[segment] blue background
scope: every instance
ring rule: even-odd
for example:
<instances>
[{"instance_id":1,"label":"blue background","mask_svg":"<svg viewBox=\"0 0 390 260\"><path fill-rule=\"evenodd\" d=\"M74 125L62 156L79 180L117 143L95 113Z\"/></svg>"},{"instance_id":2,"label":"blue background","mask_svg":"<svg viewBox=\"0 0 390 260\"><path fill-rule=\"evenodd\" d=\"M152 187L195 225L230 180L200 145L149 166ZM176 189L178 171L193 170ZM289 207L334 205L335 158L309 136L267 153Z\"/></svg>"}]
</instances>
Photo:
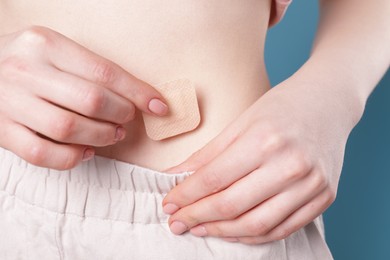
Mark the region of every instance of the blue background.
<instances>
[{"instance_id":1,"label":"blue background","mask_svg":"<svg viewBox=\"0 0 390 260\"><path fill-rule=\"evenodd\" d=\"M390 192L390 72L389 70L368 100L364 116L352 133L348 141L343 169L336 201L325 213L326 236L330 248L336 260L361 260L390 259L390 205L389 200ZM276 85L293 73L308 59L318 20L318 1L300 1L296 0L291 5L282 22L269 30L266 45L266 63L272 85Z\"/></svg>"}]
</instances>

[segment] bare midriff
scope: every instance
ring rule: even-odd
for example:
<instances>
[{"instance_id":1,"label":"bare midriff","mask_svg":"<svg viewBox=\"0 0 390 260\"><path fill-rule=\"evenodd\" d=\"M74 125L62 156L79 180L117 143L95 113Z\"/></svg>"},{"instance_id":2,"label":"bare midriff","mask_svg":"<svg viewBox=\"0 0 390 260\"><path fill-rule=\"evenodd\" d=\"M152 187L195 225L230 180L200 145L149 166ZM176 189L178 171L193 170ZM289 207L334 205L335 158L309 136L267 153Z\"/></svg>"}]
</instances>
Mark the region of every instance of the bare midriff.
<instances>
[{"instance_id":1,"label":"bare midriff","mask_svg":"<svg viewBox=\"0 0 390 260\"><path fill-rule=\"evenodd\" d=\"M73 0L63 1L41 0L0 0L0 35L25 29L32 25L46 26L61 33L100 55L113 61L138 78L153 85L183 78L189 79L195 82L201 116L201 124L193 131L160 141L154 141L147 137L144 127L141 113L137 114L136 119L125 125L127 132L126 139L114 145L95 149L98 155L116 159L160 171L180 163L211 140L270 88L264 62L264 46L271 8L271 0L227 0L223 1L217 0L107 0L99 1L87 0L79 1Z\"/></svg>"}]
</instances>

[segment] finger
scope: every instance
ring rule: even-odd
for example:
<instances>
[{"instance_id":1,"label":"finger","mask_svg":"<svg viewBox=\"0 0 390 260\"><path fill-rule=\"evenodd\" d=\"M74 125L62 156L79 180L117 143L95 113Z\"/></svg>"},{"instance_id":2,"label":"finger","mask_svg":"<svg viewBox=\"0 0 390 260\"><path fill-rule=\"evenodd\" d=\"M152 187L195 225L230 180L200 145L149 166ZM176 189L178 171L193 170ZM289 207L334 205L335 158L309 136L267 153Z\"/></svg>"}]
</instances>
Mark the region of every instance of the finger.
<instances>
[{"instance_id":1,"label":"finger","mask_svg":"<svg viewBox=\"0 0 390 260\"><path fill-rule=\"evenodd\" d=\"M265 165L247 175L230 186L226 189L215 194L209 196L181 209L172 215L169 220L169 224L176 221L182 222L186 227L191 228L201 223L209 222L218 223L213 221L229 220L233 219L242 214L271 197L280 192L284 189L285 185L279 178L275 178L280 172L281 168L281 164L268 164L270 165Z\"/></svg>"},{"instance_id":2,"label":"finger","mask_svg":"<svg viewBox=\"0 0 390 260\"><path fill-rule=\"evenodd\" d=\"M120 96L100 86L75 76L71 74L65 73L49 67L35 71L34 78L29 82L34 82L34 90L36 95L55 104L59 105L70 110L89 117L119 124L123 124L134 118L135 112L135 107L131 102ZM44 75L41 74L44 70Z\"/></svg>"},{"instance_id":3,"label":"finger","mask_svg":"<svg viewBox=\"0 0 390 260\"><path fill-rule=\"evenodd\" d=\"M170 173L179 173L187 171L190 172L195 171L210 162L225 150L229 146L238 139L248 126L248 117L251 115L248 110L238 118L234 120L219 134L208 143L204 147L193 154L183 162L176 166L170 168L164 171Z\"/></svg>"},{"instance_id":4,"label":"finger","mask_svg":"<svg viewBox=\"0 0 390 260\"><path fill-rule=\"evenodd\" d=\"M321 177L319 179L318 175L311 173L303 180L295 183L280 193L272 197L267 200L259 201L258 205L245 213L240 215L238 218L227 221L219 221L204 223L192 229L191 233L202 236L231 237L256 236L262 236L266 234L271 230L284 221L289 216L298 209L309 202L326 188L326 184ZM233 201L233 205L237 205L240 201ZM245 194L245 198L250 198L249 194ZM244 191L245 187L239 187ZM256 196L255 192L252 196ZM261 191L261 187L258 192ZM250 189L251 187L246 187Z\"/></svg>"},{"instance_id":5,"label":"finger","mask_svg":"<svg viewBox=\"0 0 390 260\"><path fill-rule=\"evenodd\" d=\"M164 212L168 214L173 214L176 210L194 202L206 196L219 192L257 168L266 160L279 160L280 172L286 172L288 176L280 175L275 175L275 178L282 178L281 181L289 182L294 179L298 179L310 171L312 166L301 156L297 153L293 153L286 148L283 153L284 143L278 139L267 133L263 134L259 133L258 129L254 128L244 133L240 136L228 147L212 161L187 178L187 179L171 190L163 200Z\"/></svg>"},{"instance_id":6,"label":"finger","mask_svg":"<svg viewBox=\"0 0 390 260\"><path fill-rule=\"evenodd\" d=\"M279 240L284 239L305 226L311 222L317 217L323 213L333 202L335 198L335 194L327 189L318 195L311 201L305 205L295 212L290 216L282 223L272 230L267 234L263 236L253 237L238 237L237 240L242 243L249 244L259 244L266 243Z\"/></svg>"},{"instance_id":7,"label":"finger","mask_svg":"<svg viewBox=\"0 0 390 260\"><path fill-rule=\"evenodd\" d=\"M136 107L144 112L160 115L166 115L168 111L165 100L161 94L151 86L132 75L116 64L96 54L84 47L56 32L50 31L56 38L61 39L60 44L52 44L48 51L50 60L55 66L61 70L78 76L103 86L126 98L135 104ZM76 58L69 58L69 54Z\"/></svg>"},{"instance_id":8,"label":"finger","mask_svg":"<svg viewBox=\"0 0 390 260\"><path fill-rule=\"evenodd\" d=\"M19 100L14 100L10 101L10 107L9 111L13 112L13 119L20 124L24 125L33 130L56 141L64 143L70 143L95 146L104 146L115 143L119 140L123 139L125 135L125 130L119 126L104 122L95 121L55 106L43 100L29 96L26 97L20 96L21 103ZM34 107L34 111L30 110Z\"/></svg>"},{"instance_id":9,"label":"finger","mask_svg":"<svg viewBox=\"0 0 390 260\"><path fill-rule=\"evenodd\" d=\"M253 147L254 146L259 146L259 141L253 141L251 138L243 137L235 141L213 160L205 166L201 167L198 171L191 175L184 181L170 191L164 199L163 204L165 208L169 206L168 204L181 208L194 202L206 196L208 196L224 189L239 179L240 179L261 165L261 151L257 154L252 153L238 152L237 151L249 150L254 150ZM259 151L258 147L255 149Z\"/></svg>"},{"instance_id":10,"label":"finger","mask_svg":"<svg viewBox=\"0 0 390 260\"><path fill-rule=\"evenodd\" d=\"M94 154L94 150L85 146L58 144L45 139L38 136L29 129L19 124L9 122L4 124L5 128L2 132L5 135L1 135L0 140L1 146L10 151L16 154L25 160L33 164L38 166L61 170L69 169L74 167L81 161L90 159Z\"/></svg>"}]
</instances>

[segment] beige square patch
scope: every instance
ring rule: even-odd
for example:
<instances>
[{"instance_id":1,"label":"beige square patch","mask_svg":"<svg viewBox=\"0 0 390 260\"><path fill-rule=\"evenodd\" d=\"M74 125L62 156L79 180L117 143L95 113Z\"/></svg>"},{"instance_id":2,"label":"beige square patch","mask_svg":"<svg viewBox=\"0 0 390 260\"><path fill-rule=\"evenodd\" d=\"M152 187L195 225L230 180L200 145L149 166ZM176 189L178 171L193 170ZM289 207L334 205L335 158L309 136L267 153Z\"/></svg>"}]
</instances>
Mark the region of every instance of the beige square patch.
<instances>
[{"instance_id":1,"label":"beige square patch","mask_svg":"<svg viewBox=\"0 0 390 260\"><path fill-rule=\"evenodd\" d=\"M181 79L154 86L159 91L167 102L169 109L169 114L162 117L154 116L144 113L143 115L147 136L154 140L161 140L194 130L200 124L200 115L194 83L187 79Z\"/></svg>"}]
</instances>

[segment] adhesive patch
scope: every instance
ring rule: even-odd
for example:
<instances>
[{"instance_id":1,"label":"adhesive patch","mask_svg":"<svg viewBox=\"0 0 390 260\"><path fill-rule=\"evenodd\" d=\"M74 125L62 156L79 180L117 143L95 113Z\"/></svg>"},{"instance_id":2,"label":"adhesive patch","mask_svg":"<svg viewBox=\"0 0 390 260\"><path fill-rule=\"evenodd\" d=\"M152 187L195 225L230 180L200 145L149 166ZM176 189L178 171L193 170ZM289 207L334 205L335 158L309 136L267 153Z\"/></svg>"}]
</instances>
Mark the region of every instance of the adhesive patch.
<instances>
[{"instance_id":1,"label":"adhesive patch","mask_svg":"<svg viewBox=\"0 0 390 260\"><path fill-rule=\"evenodd\" d=\"M169 109L169 114L162 117L155 116L143 113L143 117L147 135L153 140L161 140L184 133L194 130L200 124L200 115L194 83L187 79L181 79L158 85L154 87L160 92L167 102Z\"/></svg>"}]
</instances>

